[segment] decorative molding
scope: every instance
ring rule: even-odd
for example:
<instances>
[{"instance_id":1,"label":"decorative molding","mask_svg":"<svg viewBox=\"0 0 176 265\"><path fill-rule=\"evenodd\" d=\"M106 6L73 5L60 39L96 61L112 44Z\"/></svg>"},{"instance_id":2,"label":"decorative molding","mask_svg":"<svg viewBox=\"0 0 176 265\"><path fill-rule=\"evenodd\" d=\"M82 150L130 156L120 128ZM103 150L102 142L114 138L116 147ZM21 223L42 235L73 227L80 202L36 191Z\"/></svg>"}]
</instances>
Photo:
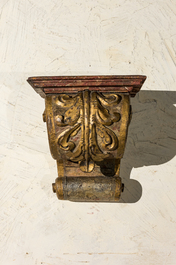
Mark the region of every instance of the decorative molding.
<instances>
[{"instance_id":1,"label":"decorative molding","mask_svg":"<svg viewBox=\"0 0 176 265\"><path fill-rule=\"evenodd\" d=\"M29 77L27 81L35 90L40 96L44 98L47 94L66 93L77 93L78 91L82 91L87 88L91 91L113 92L128 93L133 98L139 91L144 82L145 82L146 76L138 75L113 76L108 76L54 76L46 77Z\"/></svg>"}]
</instances>

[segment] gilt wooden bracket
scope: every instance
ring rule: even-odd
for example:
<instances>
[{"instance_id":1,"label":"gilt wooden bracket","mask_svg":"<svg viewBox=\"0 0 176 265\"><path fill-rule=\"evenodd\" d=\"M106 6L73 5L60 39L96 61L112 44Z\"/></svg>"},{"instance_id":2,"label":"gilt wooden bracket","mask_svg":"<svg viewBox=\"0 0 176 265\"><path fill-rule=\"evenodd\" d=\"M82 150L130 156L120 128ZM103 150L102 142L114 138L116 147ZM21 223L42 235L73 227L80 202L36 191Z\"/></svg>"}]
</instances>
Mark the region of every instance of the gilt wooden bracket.
<instances>
[{"instance_id":1,"label":"gilt wooden bracket","mask_svg":"<svg viewBox=\"0 0 176 265\"><path fill-rule=\"evenodd\" d=\"M43 114L43 119L47 124L48 135L51 154L53 158L57 161L58 175L52 189L60 200L83 201L102 201L111 202L119 200L124 187L120 177L120 161L123 156L126 142L128 126L130 122L131 116L130 96L133 98L140 89L146 78L146 76L63 76L61 77L31 77L27 80L29 83L41 97L45 98L45 110Z\"/></svg>"}]
</instances>

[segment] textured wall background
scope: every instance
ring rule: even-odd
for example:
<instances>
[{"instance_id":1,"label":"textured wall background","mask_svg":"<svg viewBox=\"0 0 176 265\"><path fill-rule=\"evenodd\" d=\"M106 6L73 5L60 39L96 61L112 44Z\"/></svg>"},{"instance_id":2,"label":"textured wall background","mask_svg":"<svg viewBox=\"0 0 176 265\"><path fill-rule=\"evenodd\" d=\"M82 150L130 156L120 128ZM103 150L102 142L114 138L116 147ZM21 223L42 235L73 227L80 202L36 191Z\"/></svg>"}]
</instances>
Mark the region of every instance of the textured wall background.
<instances>
[{"instance_id":1,"label":"textured wall background","mask_svg":"<svg viewBox=\"0 0 176 265\"><path fill-rule=\"evenodd\" d=\"M176 89L176 2L172 0L153 1L149 0L43 0L0 0L0 33L1 37L0 48L0 108L1 112L0 127L0 230L0 265L72 265L76 264L105 265L175 265L176 255L176 157ZM51 184L57 175L55 162L50 156L45 125L42 121L42 113L44 109L44 102L32 89L26 81L29 76L46 75L94 75L120 74L144 74L148 77L139 95L131 101L133 108L133 117L130 127L125 156L122 163L121 175L126 187L121 202L116 204L76 203L58 201L51 188Z\"/></svg>"}]
</instances>

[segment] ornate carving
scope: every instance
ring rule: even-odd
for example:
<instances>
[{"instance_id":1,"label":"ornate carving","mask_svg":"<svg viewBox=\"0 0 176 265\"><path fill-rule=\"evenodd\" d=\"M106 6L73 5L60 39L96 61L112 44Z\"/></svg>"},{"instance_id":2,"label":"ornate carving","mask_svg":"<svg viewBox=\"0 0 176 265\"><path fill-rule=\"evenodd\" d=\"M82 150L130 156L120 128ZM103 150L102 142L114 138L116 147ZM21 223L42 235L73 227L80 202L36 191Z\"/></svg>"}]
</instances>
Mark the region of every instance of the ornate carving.
<instances>
[{"instance_id":1,"label":"ornate carving","mask_svg":"<svg viewBox=\"0 0 176 265\"><path fill-rule=\"evenodd\" d=\"M43 114L43 119L47 124L48 136L51 154L57 163L58 177L53 185L53 190L61 200L84 201L118 201L123 190L123 185L119 176L120 172L120 162L124 152L127 135L128 126L130 121L130 96L133 97L140 89L146 78L145 76L72 76L53 77L32 77L27 80L32 86L45 100L45 110ZM80 164L78 168L75 163Z\"/></svg>"},{"instance_id":2,"label":"ornate carving","mask_svg":"<svg viewBox=\"0 0 176 265\"><path fill-rule=\"evenodd\" d=\"M105 94L107 93L91 92L86 90L75 95L71 95L61 94L55 97L55 113L59 112L55 116L55 122L58 127L69 127L57 136L57 144L61 150L65 151L67 159L73 162L79 162L80 169L84 172L90 172L93 170L95 162L99 162L112 157L111 151L118 149L118 139L116 134L109 128L106 126L110 126L114 123L119 121L121 117L120 112L116 109L122 98L120 95L112 93ZM80 139L75 141L74 142L75 137Z\"/></svg>"}]
</instances>

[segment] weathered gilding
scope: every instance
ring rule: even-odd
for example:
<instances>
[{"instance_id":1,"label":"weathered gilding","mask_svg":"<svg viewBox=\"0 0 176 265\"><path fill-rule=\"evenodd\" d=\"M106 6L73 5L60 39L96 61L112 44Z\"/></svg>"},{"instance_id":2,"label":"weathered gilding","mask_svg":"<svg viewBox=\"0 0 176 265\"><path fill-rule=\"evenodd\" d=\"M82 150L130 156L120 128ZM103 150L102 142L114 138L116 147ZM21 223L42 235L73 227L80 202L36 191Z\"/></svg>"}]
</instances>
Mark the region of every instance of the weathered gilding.
<instances>
[{"instance_id":1,"label":"weathered gilding","mask_svg":"<svg viewBox=\"0 0 176 265\"><path fill-rule=\"evenodd\" d=\"M121 193L123 189L123 185L120 177L69 177L62 179L63 178L58 178L56 179L56 183L53 184L53 190L57 195L58 198L61 199L73 201L80 201L90 202L94 201L99 202L99 201L104 202L109 202L118 201L120 198Z\"/></svg>"},{"instance_id":2,"label":"weathered gilding","mask_svg":"<svg viewBox=\"0 0 176 265\"><path fill-rule=\"evenodd\" d=\"M49 143L52 156L57 162L58 173L58 177L53 185L53 190L61 200L82 201L113 202L118 201L123 190L123 185L119 176L120 172L120 161L123 156L126 142L128 128L131 117L130 97L134 96L140 89L146 78L145 76L82 76L78 77L32 77L27 80L39 94L45 98L45 110L43 115L43 119L47 124Z\"/></svg>"}]
</instances>

